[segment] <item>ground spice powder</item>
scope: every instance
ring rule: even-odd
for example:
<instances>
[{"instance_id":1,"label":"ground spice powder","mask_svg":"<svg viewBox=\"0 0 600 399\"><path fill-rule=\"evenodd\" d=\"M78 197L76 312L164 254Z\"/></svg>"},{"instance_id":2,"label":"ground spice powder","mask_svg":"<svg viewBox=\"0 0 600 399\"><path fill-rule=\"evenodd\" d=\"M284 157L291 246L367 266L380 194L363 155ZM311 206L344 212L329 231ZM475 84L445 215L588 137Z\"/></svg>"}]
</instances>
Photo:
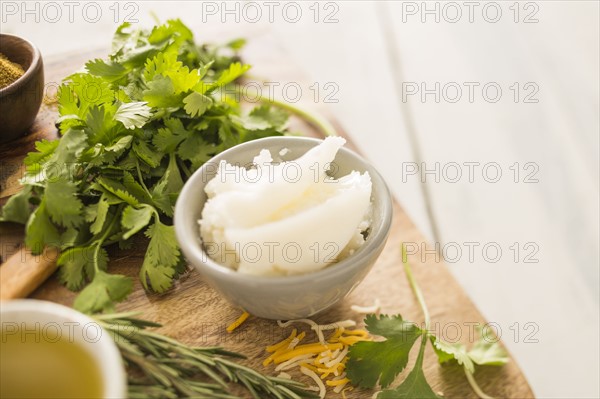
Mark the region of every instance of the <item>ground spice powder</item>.
<instances>
[{"instance_id":1,"label":"ground spice powder","mask_svg":"<svg viewBox=\"0 0 600 399\"><path fill-rule=\"evenodd\" d=\"M19 78L24 74L24 70L20 65L9 60L4 54L0 53L0 89L1 89L11 84Z\"/></svg>"}]
</instances>

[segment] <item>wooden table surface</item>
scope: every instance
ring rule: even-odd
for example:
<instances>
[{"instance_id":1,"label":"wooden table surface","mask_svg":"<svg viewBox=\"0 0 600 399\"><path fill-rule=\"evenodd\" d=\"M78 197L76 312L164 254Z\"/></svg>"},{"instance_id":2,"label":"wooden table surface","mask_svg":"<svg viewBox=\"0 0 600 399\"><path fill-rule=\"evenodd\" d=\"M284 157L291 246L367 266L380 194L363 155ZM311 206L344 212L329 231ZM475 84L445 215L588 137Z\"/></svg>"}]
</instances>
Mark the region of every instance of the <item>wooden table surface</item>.
<instances>
[{"instance_id":1,"label":"wooden table surface","mask_svg":"<svg viewBox=\"0 0 600 399\"><path fill-rule=\"evenodd\" d=\"M146 294L137 279L138 269L142 261L144 245L140 243L129 250L119 250L114 248L109 251L111 259L110 268L111 272L132 276L136 280L134 291L125 302L119 305L119 310L134 310L143 312L143 317L163 324L162 332L186 342L202 345L218 345L248 355L248 364L264 372L273 372L260 364L265 357L264 347L288 335L291 328L281 329L272 321L252 318L232 334L227 334L224 328L239 316L240 310L233 308L208 286L194 270L182 278L172 290L163 295ZM351 295L329 310L313 318L317 323L328 323L346 319L361 321L362 316L349 309L352 304L369 305L378 297L382 304L381 313L390 314L401 313L405 319L421 322L422 316L402 270L399 247L401 242L425 242L424 238L397 202L394 207L394 220L387 246L373 269L364 281ZM443 262L420 262L421 256L417 253L409 258L430 310L433 327L450 341L458 330L458 340L470 346L468 330L474 323L486 323L477 309L451 275ZM17 141L0 145L2 168L0 199L2 203L18 190L19 165L24 155L33 149L35 141L43 138L54 139L58 136L54 125L56 110L54 106L44 105L29 135ZM498 398L527 398L534 397L516 362L512 361L504 367L482 367L475 373L479 384L486 393ZM428 348L424 364L425 374L435 391L449 398L475 398L460 367L438 365L435 355ZM252 49L251 62L262 65L261 71L267 71L272 79L292 79L299 82L302 74L281 57L281 48ZM90 57L89 53L60 57L46 62L46 82L57 82L78 68L84 60ZM32 297L71 305L75 295L59 284L57 278L53 277L33 293ZM22 238L22 227L3 223L0 227L2 259L19 249ZM354 390L347 397L359 399L370 397L371 392ZM296 127L311 135L316 133L299 123ZM332 393L327 397L337 397Z\"/></svg>"}]
</instances>

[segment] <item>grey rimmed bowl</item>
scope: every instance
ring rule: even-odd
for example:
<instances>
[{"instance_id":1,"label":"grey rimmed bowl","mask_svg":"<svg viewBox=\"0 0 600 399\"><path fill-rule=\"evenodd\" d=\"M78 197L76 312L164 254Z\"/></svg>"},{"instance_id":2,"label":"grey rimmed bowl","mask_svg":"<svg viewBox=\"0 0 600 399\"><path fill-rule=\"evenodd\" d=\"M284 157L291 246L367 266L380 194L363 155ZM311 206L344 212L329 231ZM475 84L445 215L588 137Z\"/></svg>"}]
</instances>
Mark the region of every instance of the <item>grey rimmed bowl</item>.
<instances>
[{"instance_id":1,"label":"grey rimmed bowl","mask_svg":"<svg viewBox=\"0 0 600 399\"><path fill-rule=\"evenodd\" d=\"M249 165L261 149L269 149L273 155L284 149L289 150L282 158L285 162L297 159L311 148L319 144L321 140L302 137L269 137L240 144L215 156L194 173L183 187L175 207L174 223L177 239L186 258L201 274L203 278L232 304L260 317L285 320L310 317L332 306L351 292L365 277L381 253L388 237L392 218L392 202L389 190L384 180L375 168L354 152L342 147L334 160L337 169L333 177L341 177L355 170L361 172L369 171L372 182L372 223L365 243L351 255L321 270L301 275L287 276L257 276L243 274L219 264L208 256L201 241L198 221L207 198L204 187L215 175L221 160L240 165Z\"/></svg>"}]
</instances>

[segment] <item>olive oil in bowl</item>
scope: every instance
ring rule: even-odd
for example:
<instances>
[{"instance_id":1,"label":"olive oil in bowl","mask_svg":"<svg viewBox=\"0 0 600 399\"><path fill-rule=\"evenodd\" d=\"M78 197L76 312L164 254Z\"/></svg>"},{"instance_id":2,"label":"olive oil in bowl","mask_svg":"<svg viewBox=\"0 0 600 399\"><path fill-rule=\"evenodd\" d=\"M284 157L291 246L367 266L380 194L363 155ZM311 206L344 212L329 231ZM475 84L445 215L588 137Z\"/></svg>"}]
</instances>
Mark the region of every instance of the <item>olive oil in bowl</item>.
<instances>
[{"instance_id":1,"label":"olive oil in bowl","mask_svg":"<svg viewBox=\"0 0 600 399\"><path fill-rule=\"evenodd\" d=\"M0 398L59 398L63 399L72 398L102 398L104 394L101 373L96 361L84 347L55 328L42 328L23 325L18 328L3 328L0 344Z\"/></svg>"}]
</instances>

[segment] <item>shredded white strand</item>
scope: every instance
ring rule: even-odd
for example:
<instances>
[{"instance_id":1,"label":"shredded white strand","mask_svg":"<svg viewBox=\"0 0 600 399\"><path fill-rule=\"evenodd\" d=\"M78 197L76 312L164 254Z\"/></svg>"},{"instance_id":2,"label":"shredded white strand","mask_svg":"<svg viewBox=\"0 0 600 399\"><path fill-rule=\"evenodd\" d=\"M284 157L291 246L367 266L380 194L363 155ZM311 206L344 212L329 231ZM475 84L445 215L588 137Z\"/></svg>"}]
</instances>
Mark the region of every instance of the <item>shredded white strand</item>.
<instances>
[{"instance_id":1,"label":"shredded white strand","mask_svg":"<svg viewBox=\"0 0 600 399\"><path fill-rule=\"evenodd\" d=\"M344 358L348 352L348 347L345 347L334 359L326 363L325 362L325 366L329 368L334 366L340 363Z\"/></svg>"},{"instance_id":2,"label":"shredded white strand","mask_svg":"<svg viewBox=\"0 0 600 399\"><path fill-rule=\"evenodd\" d=\"M319 325L312 320L308 319L297 319L284 322L280 321L276 321L280 327L287 327L295 323L304 323L309 325L312 330L316 333L320 343L325 344L326 342L323 333L324 330L328 330L340 328L345 328L352 327L356 326L356 322L352 320L346 320L328 324L324 325Z\"/></svg>"},{"instance_id":3,"label":"shredded white strand","mask_svg":"<svg viewBox=\"0 0 600 399\"><path fill-rule=\"evenodd\" d=\"M275 369L275 371L280 371L287 370L296 366L300 364L313 357L313 355L311 354L307 354L303 355L300 355L279 364Z\"/></svg>"},{"instance_id":4,"label":"shredded white strand","mask_svg":"<svg viewBox=\"0 0 600 399\"><path fill-rule=\"evenodd\" d=\"M292 350L297 346L300 341L301 340L297 337L295 337L290 343L288 346L288 349Z\"/></svg>"},{"instance_id":5,"label":"shredded white strand","mask_svg":"<svg viewBox=\"0 0 600 399\"><path fill-rule=\"evenodd\" d=\"M313 379L319 388L319 395L321 399L325 397L326 392L326 388L323 382L316 373L315 373L311 370L305 367L301 366L300 371L305 375Z\"/></svg>"},{"instance_id":6,"label":"shredded white strand","mask_svg":"<svg viewBox=\"0 0 600 399\"><path fill-rule=\"evenodd\" d=\"M381 306L381 304L379 298L376 298L374 304L370 306L365 306L353 305L351 306L351 310L357 312L357 313L366 314L376 313L380 310Z\"/></svg>"}]
</instances>

